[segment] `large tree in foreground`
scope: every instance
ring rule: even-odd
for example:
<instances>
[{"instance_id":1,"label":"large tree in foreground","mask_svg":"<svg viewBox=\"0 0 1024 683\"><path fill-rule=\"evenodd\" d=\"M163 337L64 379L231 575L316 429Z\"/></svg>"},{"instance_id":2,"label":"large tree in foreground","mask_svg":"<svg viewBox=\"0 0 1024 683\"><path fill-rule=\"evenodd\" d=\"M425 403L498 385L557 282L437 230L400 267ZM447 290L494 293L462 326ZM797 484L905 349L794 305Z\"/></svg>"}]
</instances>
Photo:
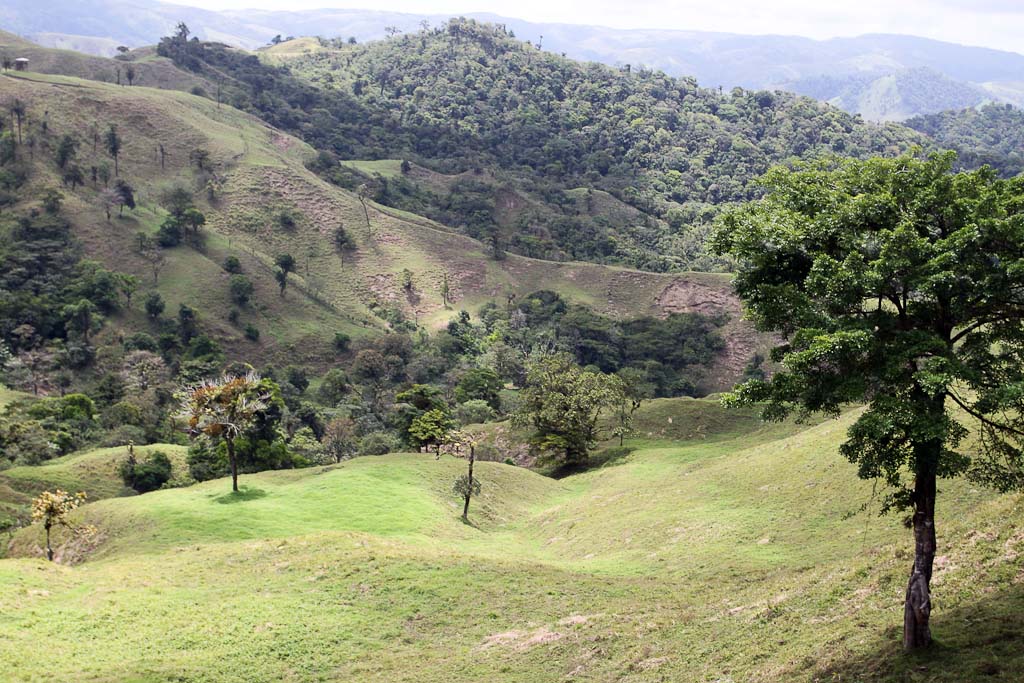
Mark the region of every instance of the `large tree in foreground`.
<instances>
[{"instance_id":1,"label":"large tree in foreground","mask_svg":"<svg viewBox=\"0 0 1024 683\"><path fill-rule=\"evenodd\" d=\"M238 492L238 469L234 440L255 425L259 416L270 408L271 395L254 372L242 377L226 376L218 380L208 380L185 389L181 394L182 415L188 424L189 433L193 436L203 435L215 441L223 441L226 447L232 478L232 490Z\"/></svg>"},{"instance_id":2,"label":"large tree in foreground","mask_svg":"<svg viewBox=\"0 0 1024 683\"><path fill-rule=\"evenodd\" d=\"M791 170L776 168L766 176L767 198L728 213L719 222L714 248L737 258L736 288L757 328L781 334L784 342L773 351L780 370L768 380L753 380L738 387L728 400L762 404L764 417L778 420L791 413L837 413L844 404L867 404L839 449L865 479L883 479L891 488L885 508L911 510L916 553L905 597L904 646L908 651L930 644L930 584L935 547L936 478L967 475L1005 491L1024 485L1021 450L1024 439L1024 179L998 180L990 169L952 175L952 153L921 159L910 157L822 163ZM977 448L959 450L969 428L978 432Z\"/></svg>"}]
</instances>

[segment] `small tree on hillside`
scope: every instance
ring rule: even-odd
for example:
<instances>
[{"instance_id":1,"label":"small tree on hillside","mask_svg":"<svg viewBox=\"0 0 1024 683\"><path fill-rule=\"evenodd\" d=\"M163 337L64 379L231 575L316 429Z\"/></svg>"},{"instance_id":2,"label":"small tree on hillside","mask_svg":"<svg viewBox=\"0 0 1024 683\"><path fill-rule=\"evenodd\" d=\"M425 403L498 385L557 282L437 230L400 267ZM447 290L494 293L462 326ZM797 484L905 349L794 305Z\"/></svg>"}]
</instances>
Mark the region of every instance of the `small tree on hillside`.
<instances>
[{"instance_id":1,"label":"small tree on hillside","mask_svg":"<svg viewBox=\"0 0 1024 683\"><path fill-rule=\"evenodd\" d=\"M72 512L85 502L87 495L83 492L72 494L57 488L54 492L45 491L32 501L32 518L35 523L42 523L45 531L47 559L52 562L54 558L54 552L51 545L51 531L54 526L60 526L65 528L75 535L87 535L95 530L89 525L73 525L68 518Z\"/></svg>"},{"instance_id":2,"label":"small tree on hillside","mask_svg":"<svg viewBox=\"0 0 1024 683\"><path fill-rule=\"evenodd\" d=\"M350 417L338 417L327 423L322 442L327 453L338 463L355 455L358 447L358 440L356 434L356 424Z\"/></svg>"},{"instance_id":3,"label":"small tree on hillside","mask_svg":"<svg viewBox=\"0 0 1024 683\"><path fill-rule=\"evenodd\" d=\"M911 510L916 552L905 596L903 645L908 651L930 644L930 583L936 550L935 511L938 478L965 474L1003 490L1024 488L1024 268L1024 179L999 180L991 169L951 174L955 156L950 152L923 160L910 157L826 163L791 170L776 168L765 178L770 193L765 199L727 213L720 222L714 244L717 251L735 256L740 267L734 284L757 328L781 334L785 341L772 354L781 367L770 379L753 379L737 388L730 402L762 405L764 418L776 421L793 412L838 414L844 404L867 403L839 449L864 478L881 479L892 488L884 507ZM958 449L968 433L963 416L979 436L970 449Z\"/></svg>"},{"instance_id":4,"label":"small tree on hillside","mask_svg":"<svg viewBox=\"0 0 1024 683\"><path fill-rule=\"evenodd\" d=\"M598 419L605 410L613 408L622 401L621 383L612 377L580 368L569 355L559 353L539 357L528 365L526 385L520 393L520 406L512 417L514 425L534 428L530 443L542 452L550 454L563 465L578 465L586 463L590 450L599 439Z\"/></svg>"},{"instance_id":5,"label":"small tree on hillside","mask_svg":"<svg viewBox=\"0 0 1024 683\"><path fill-rule=\"evenodd\" d=\"M115 177L119 175L119 158L122 147L122 140L117 131L116 125L110 124L105 137L105 143L107 151L113 160L115 165Z\"/></svg>"},{"instance_id":6,"label":"small tree on hillside","mask_svg":"<svg viewBox=\"0 0 1024 683\"><path fill-rule=\"evenodd\" d=\"M468 523L468 514L471 498L480 494L481 490L481 483L474 475L475 451L476 441L471 435L461 431L456 431L449 435L448 441L455 453L463 455L467 460L467 473L459 476L453 484L453 492L464 500L462 519Z\"/></svg>"},{"instance_id":7,"label":"small tree on hillside","mask_svg":"<svg viewBox=\"0 0 1024 683\"><path fill-rule=\"evenodd\" d=\"M275 278L279 285L281 296L284 296L288 281L288 275L294 271L296 266L296 262L293 256L287 253L279 254L275 259L275 264L278 268L275 272Z\"/></svg>"},{"instance_id":8,"label":"small tree on hillside","mask_svg":"<svg viewBox=\"0 0 1024 683\"><path fill-rule=\"evenodd\" d=\"M438 408L427 411L413 420L408 430L409 435L418 446L430 447L432 444L435 448L435 459L440 459L440 448L449 434L456 426L454 421L447 411Z\"/></svg>"},{"instance_id":9,"label":"small tree on hillside","mask_svg":"<svg viewBox=\"0 0 1024 683\"><path fill-rule=\"evenodd\" d=\"M232 490L238 492L238 468L235 450L235 439L254 425L259 415L268 409L270 396L261 386L261 378L253 372L241 377L225 376L218 380L208 380L185 389L179 395L183 417L187 421L189 434L194 437L201 435L225 443L232 477Z\"/></svg>"}]
</instances>

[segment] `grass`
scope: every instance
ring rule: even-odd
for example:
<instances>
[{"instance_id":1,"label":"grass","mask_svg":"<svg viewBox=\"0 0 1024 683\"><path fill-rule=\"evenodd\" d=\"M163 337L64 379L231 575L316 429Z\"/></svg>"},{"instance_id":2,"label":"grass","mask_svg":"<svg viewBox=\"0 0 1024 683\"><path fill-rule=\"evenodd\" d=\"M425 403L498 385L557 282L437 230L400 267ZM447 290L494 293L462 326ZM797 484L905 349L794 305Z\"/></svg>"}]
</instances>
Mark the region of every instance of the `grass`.
<instances>
[{"instance_id":1,"label":"grass","mask_svg":"<svg viewBox=\"0 0 1024 683\"><path fill-rule=\"evenodd\" d=\"M1018 555L1024 547L1021 496L998 496L957 480L942 486L933 627L940 646L922 656L904 657L898 653L898 630L911 541L897 518L857 512L873 495L835 451L854 414L808 426L765 426L706 401L657 401L645 406L637 420L650 432L629 443L635 451L598 469L557 480L496 462L478 464L483 490L464 525L450 485L465 464L455 458L412 454L357 459L338 466L242 476L242 494L231 494L226 480L89 504L83 515L100 529L89 542L71 542L60 551L88 561L70 567L38 560L39 529L27 529L14 538L15 559L0 561L0 667L11 681L318 680L443 681L1017 681L1024 673L1021 571ZM44 643L46 656L25 658Z\"/></svg>"}]
</instances>

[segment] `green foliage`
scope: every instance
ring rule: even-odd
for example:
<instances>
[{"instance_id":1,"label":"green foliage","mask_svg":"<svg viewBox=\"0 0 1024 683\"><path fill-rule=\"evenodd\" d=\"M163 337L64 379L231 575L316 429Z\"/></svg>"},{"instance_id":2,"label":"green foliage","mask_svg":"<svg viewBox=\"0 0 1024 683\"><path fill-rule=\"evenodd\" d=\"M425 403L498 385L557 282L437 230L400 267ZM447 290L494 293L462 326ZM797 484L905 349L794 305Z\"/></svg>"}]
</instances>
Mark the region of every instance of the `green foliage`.
<instances>
[{"instance_id":1,"label":"green foliage","mask_svg":"<svg viewBox=\"0 0 1024 683\"><path fill-rule=\"evenodd\" d=\"M159 450L155 450L150 452L144 461L138 462L132 454L123 461L119 468L119 472L125 485L140 493L145 493L159 489L170 480L172 471L171 461L165 453Z\"/></svg>"},{"instance_id":2,"label":"green foliage","mask_svg":"<svg viewBox=\"0 0 1024 683\"><path fill-rule=\"evenodd\" d=\"M165 302L159 293L154 291L149 294L145 299L144 306L147 316L154 321L159 319L165 310Z\"/></svg>"},{"instance_id":3,"label":"green foliage","mask_svg":"<svg viewBox=\"0 0 1024 683\"><path fill-rule=\"evenodd\" d=\"M413 443L419 446L434 446L439 450L441 445L450 432L456 428L455 422L445 410L437 408L427 411L413 419L407 431Z\"/></svg>"},{"instance_id":4,"label":"green foliage","mask_svg":"<svg viewBox=\"0 0 1024 683\"><path fill-rule=\"evenodd\" d=\"M457 403L463 403L473 400L482 400L495 411L500 409L500 392L503 387L503 383L498 375L494 370L487 368L473 368L466 373L460 381L455 390L455 398Z\"/></svg>"},{"instance_id":5,"label":"green foliage","mask_svg":"<svg viewBox=\"0 0 1024 683\"><path fill-rule=\"evenodd\" d=\"M513 424L532 429L531 443L543 453L563 465L577 465L586 463L590 450L599 438L599 419L602 413L621 402L623 391L620 380L616 377L582 369L566 354L552 354L535 358L528 366L526 385L521 392L521 404L513 415Z\"/></svg>"},{"instance_id":6,"label":"green foliage","mask_svg":"<svg viewBox=\"0 0 1024 683\"><path fill-rule=\"evenodd\" d=\"M240 306L246 306L249 302L254 291L254 285L245 275L235 274L229 280L229 288L232 301Z\"/></svg>"},{"instance_id":7,"label":"green foliage","mask_svg":"<svg viewBox=\"0 0 1024 683\"><path fill-rule=\"evenodd\" d=\"M359 442L358 454L363 456L382 455L398 451L401 445L397 439L389 433L383 432L371 432L362 437Z\"/></svg>"},{"instance_id":8,"label":"green foliage","mask_svg":"<svg viewBox=\"0 0 1024 683\"><path fill-rule=\"evenodd\" d=\"M237 256L230 255L225 258L223 265L223 269L230 274L242 274L242 266L240 261Z\"/></svg>"},{"instance_id":9,"label":"green foliage","mask_svg":"<svg viewBox=\"0 0 1024 683\"><path fill-rule=\"evenodd\" d=\"M904 125L928 135L934 139L943 147L956 150L958 154L957 166L961 168L976 168L985 164L992 166L1005 177L1012 177L1024 173L1024 110L1008 104L996 104L992 103L978 109L970 108L957 111L948 111L915 117L906 121Z\"/></svg>"},{"instance_id":10,"label":"green foliage","mask_svg":"<svg viewBox=\"0 0 1024 683\"><path fill-rule=\"evenodd\" d=\"M953 157L949 155L837 163L792 171L776 169L765 180L771 192L766 201L734 211L723 218L715 246L736 255L742 264L735 285L760 329L779 331L788 341L772 355L783 369L767 380L753 380L742 386L733 399L745 402L766 401L765 417L779 418L795 410L837 414L842 405L867 400L869 407L852 429L842 452L858 465L861 477L882 479L895 489L889 503L901 507L913 503L902 471L953 476L966 471L1003 489L1022 485L1019 437L1024 427L1013 387L1024 384L1024 367L1018 347L1024 310L1011 296L1024 272L1024 181L998 181L991 170L950 175ZM977 458L956 450L967 431L944 407L948 398L977 419L985 448Z\"/></svg>"},{"instance_id":11,"label":"green foliage","mask_svg":"<svg viewBox=\"0 0 1024 683\"><path fill-rule=\"evenodd\" d=\"M467 425L485 423L495 418L496 412L487 401L476 399L471 399L459 404L455 410L455 415L459 423L464 426Z\"/></svg>"},{"instance_id":12,"label":"green foliage","mask_svg":"<svg viewBox=\"0 0 1024 683\"><path fill-rule=\"evenodd\" d=\"M407 40L387 40L344 48L344 57L310 54L292 60L293 70L250 58L218 44L167 37L157 51L199 75L231 74L229 102L299 136L325 154L313 166L349 190L365 185L367 198L427 216L487 242L498 259L506 249L534 257L617 262L655 270L728 266L728 262L707 257L701 246L705 218L722 205L759 196L755 178L775 163L797 156L812 156L837 149L856 157L905 149L917 137L901 128L871 126L839 111L795 95L737 90L725 94L645 69L633 71L571 61L515 40L503 27L454 18L441 29L425 31ZM335 159L400 159L394 177L356 175L331 162ZM665 218L673 208L701 218L688 223L690 231L670 229ZM464 176L443 185L411 171L413 163L430 171ZM601 201L580 202L573 193L580 189L601 191ZM503 200L516 207L508 216L497 210Z\"/></svg>"}]
</instances>

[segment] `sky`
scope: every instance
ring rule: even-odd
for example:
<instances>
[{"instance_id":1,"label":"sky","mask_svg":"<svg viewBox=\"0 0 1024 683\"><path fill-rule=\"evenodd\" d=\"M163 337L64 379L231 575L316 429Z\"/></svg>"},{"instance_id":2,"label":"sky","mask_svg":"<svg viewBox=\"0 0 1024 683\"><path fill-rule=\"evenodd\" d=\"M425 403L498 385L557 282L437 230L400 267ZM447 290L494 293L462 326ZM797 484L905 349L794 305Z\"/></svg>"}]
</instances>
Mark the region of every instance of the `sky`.
<instances>
[{"instance_id":1,"label":"sky","mask_svg":"<svg viewBox=\"0 0 1024 683\"><path fill-rule=\"evenodd\" d=\"M176 0L180 4L216 9L238 9L249 8L295 10L330 7L385 10L422 14L452 14L486 12L532 21L598 25L620 28L657 28L732 32L736 33L797 35L820 39L869 33L896 33L922 36L957 43L1024 52L1024 0L615 0L517 0L513 2L492 0Z\"/></svg>"}]
</instances>

